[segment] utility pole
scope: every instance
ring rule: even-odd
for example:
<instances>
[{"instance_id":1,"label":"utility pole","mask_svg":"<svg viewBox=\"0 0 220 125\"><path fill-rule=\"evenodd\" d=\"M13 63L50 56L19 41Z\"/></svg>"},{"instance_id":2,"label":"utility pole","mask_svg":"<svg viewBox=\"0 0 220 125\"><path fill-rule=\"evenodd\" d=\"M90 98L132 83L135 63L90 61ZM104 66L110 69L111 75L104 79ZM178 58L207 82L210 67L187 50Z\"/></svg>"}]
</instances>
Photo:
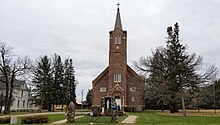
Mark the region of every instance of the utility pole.
<instances>
[{"instance_id":1,"label":"utility pole","mask_svg":"<svg viewBox=\"0 0 220 125\"><path fill-rule=\"evenodd\" d=\"M83 93L84 89L83 88L81 92L82 94L81 104L82 102L81 106L81 110L83 107Z\"/></svg>"},{"instance_id":2,"label":"utility pole","mask_svg":"<svg viewBox=\"0 0 220 125\"><path fill-rule=\"evenodd\" d=\"M215 90L216 92L215 87L215 82L214 80L213 88L214 100L214 112L216 115L216 93Z\"/></svg>"}]
</instances>

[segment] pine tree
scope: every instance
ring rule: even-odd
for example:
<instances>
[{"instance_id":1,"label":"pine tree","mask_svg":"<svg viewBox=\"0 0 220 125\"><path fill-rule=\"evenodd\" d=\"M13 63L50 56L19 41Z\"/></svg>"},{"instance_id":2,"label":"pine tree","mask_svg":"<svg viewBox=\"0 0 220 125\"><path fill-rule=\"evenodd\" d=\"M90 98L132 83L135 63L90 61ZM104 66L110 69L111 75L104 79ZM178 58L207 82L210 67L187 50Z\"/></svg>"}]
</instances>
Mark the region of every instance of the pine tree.
<instances>
[{"instance_id":1,"label":"pine tree","mask_svg":"<svg viewBox=\"0 0 220 125\"><path fill-rule=\"evenodd\" d=\"M43 108L43 104L47 105L49 111L51 106L52 100L51 101L52 95L52 72L50 59L46 56L43 57L41 57L37 63L37 65L34 71L34 77L33 82L35 87L34 87L33 91L36 98L38 102L41 106L41 110Z\"/></svg>"},{"instance_id":2,"label":"pine tree","mask_svg":"<svg viewBox=\"0 0 220 125\"><path fill-rule=\"evenodd\" d=\"M177 22L174 26L174 28L170 27L167 28L167 33L168 35L166 43L167 43L166 54L167 74L168 87L167 94L169 94L170 110L171 114L177 111L177 107L176 106L177 100L180 95L183 97L185 91L188 90L193 90L198 88L198 81L199 77L196 72L197 66L201 65L201 57L196 57L196 55L194 54L189 54L187 51L186 47L180 43L179 36L179 27Z\"/></svg>"},{"instance_id":3,"label":"pine tree","mask_svg":"<svg viewBox=\"0 0 220 125\"><path fill-rule=\"evenodd\" d=\"M76 92L75 94L76 86L77 82L76 81L74 68L73 64L72 59L66 59L64 65L65 69L64 67L64 85L66 89L65 93L66 97L66 103L67 105L70 101L74 101L76 97Z\"/></svg>"},{"instance_id":4,"label":"pine tree","mask_svg":"<svg viewBox=\"0 0 220 125\"><path fill-rule=\"evenodd\" d=\"M86 102L87 102L89 107L93 106L92 105L92 92L89 88L86 96Z\"/></svg>"},{"instance_id":5,"label":"pine tree","mask_svg":"<svg viewBox=\"0 0 220 125\"><path fill-rule=\"evenodd\" d=\"M177 104L182 101L183 110L185 106L184 97L190 100L195 97L199 95L201 89L199 87L205 83L209 82L215 78L217 74L217 67L209 65L205 67L203 72L198 70L203 68L202 61L202 57L198 56L194 53L189 53L186 47L180 42L179 37L179 27L177 22L173 27L171 26L167 28L167 33L168 37L166 39L166 48L158 48L153 52L153 56L148 56L150 57L140 59L139 63L135 62L135 66L146 75L147 82L146 83L146 88L148 88L146 93L151 93L145 97L154 100L160 100L165 101L169 104L171 113L178 111Z\"/></svg>"},{"instance_id":6,"label":"pine tree","mask_svg":"<svg viewBox=\"0 0 220 125\"><path fill-rule=\"evenodd\" d=\"M64 73L63 66L62 62L61 57L60 55L55 54L53 60L53 83L52 88L53 88L52 92L53 98L52 97L53 103L53 110L52 108L53 112L55 110L54 106L56 105L54 104L61 104L63 99L62 98L63 94L62 96L63 83L63 79Z\"/></svg>"},{"instance_id":7,"label":"pine tree","mask_svg":"<svg viewBox=\"0 0 220 125\"><path fill-rule=\"evenodd\" d=\"M35 87L34 92L35 96L39 99L39 103L46 105L47 105L49 111L53 110L54 112L55 108L55 105L61 104L63 106L64 104L68 104L70 101L74 101L76 97L75 91L77 82L76 81L74 68L73 64L72 59L66 59L63 65L61 58L61 56L56 54L55 54L53 58L53 63L51 63L51 60L46 56L40 58L34 73L34 78L33 82L35 83Z\"/></svg>"}]
</instances>

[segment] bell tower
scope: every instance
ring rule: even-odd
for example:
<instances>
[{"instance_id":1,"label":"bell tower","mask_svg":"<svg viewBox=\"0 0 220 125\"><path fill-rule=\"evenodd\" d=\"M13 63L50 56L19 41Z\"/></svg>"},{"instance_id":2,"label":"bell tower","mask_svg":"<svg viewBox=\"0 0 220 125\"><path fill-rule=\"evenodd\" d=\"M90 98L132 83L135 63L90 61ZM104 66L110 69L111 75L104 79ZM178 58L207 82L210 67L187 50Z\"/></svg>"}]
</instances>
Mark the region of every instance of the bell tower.
<instances>
[{"instance_id":1,"label":"bell tower","mask_svg":"<svg viewBox=\"0 0 220 125\"><path fill-rule=\"evenodd\" d=\"M144 95L143 91L139 90L143 90L144 86L142 78L128 65L127 64L127 32L123 29L120 14L119 4L116 5L118 5L114 28L113 30L109 32L109 66L104 69L92 82L93 89L92 90L92 107L95 108L100 108L101 104L100 103L103 98L106 100L104 102L108 105L110 104L109 99L114 99L118 106L120 111L125 111L123 110L127 108L129 109L133 109L136 111L140 111L144 109L144 98L143 100ZM106 111L108 111L109 106L106 106Z\"/></svg>"},{"instance_id":2,"label":"bell tower","mask_svg":"<svg viewBox=\"0 0 220 125\"><path fill-rule=\"evenodd\" d=\"M117 97L119 98L124 102L124 98L126 95L126 86L127 80L126 76L127 66L127 32L123 30L122 25L120 14L119 4L116 5L118 5L116 18L114 30L109 32L109 92L113 97L113 98ZM120 104L124 105L124 103L122 103Z\"/></svg>"}]
</instances>

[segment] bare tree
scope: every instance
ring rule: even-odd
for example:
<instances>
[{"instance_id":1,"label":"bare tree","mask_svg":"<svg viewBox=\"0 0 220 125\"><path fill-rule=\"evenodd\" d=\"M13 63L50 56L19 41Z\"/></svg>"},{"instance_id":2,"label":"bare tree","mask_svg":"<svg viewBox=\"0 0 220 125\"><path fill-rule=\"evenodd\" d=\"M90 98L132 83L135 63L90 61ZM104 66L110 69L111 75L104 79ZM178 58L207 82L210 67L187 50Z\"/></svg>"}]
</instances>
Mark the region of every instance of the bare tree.
<instances>
[{"instance_id":1,"label":"bare tree","mask_svg":"<svg viewBox=\"0 0 220 125\"><path fill-rule=\"evenodd\" d=\"M0 43L0 68L1 76L0 83L1 81L4 85L5 91L5 98L4 103L5 107L4 114L9 114L10 112L10 108L12 101L13 96L14 84L15 79L17 76L21 76L28 73L28 72L32 67L32 62L27 56L22 58L12 53L13 48L9 46L8 47L6 43Z\"/></svg>"}]
</instances>

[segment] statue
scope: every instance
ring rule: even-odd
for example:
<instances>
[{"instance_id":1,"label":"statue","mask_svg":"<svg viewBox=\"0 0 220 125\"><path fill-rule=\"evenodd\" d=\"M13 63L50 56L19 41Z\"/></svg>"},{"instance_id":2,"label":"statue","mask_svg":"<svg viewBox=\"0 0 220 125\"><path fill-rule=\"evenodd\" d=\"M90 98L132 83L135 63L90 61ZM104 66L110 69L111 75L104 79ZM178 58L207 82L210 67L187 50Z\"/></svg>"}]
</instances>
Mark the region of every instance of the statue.
<instances>
[{"instance_id":1,"label":"statue","mask_svg":"<svg viewBox=\"0 0 220 125\"><path fill-rule=\"evenodd\" d=\"M75 106L73 102L71 101L69 104L68 108L67 109L67 123L73 123L74 122L75 114Z\"/></svg>"},{"instance_id":2,"label":"statue","mask_svg":"<svg viewBox=\"0 0 220 125\"><path fill-rule=\"evenodd\" d=\"M102 97L101 102L101 115L104 115L105 102L104 97Z\"/></svg>"},{"instance_id":3,"label":"statue","mask_svg":"<svg viewBox=\"0 0 220 125\"><path fill-rule=\"evenodd\" d=\"M107 107L107 111L109 109L110 101L111 100L107 99L106 105Z\"/></svg>"},{"instance_id":4,"label":"statue","mask_svg":"<svg viewBox=\"0 0 220 125\"><path fill-rule=\"evenodd\" d=\"M112 106L111 104L112 112L112 117L111 121L112 123L116 123L117 121L117 116L118 118L117 114L118 116L118 110L117 112L118 108L117 103L116 104L115 99L112 99Z\"/></svg>"}]
</instances>

